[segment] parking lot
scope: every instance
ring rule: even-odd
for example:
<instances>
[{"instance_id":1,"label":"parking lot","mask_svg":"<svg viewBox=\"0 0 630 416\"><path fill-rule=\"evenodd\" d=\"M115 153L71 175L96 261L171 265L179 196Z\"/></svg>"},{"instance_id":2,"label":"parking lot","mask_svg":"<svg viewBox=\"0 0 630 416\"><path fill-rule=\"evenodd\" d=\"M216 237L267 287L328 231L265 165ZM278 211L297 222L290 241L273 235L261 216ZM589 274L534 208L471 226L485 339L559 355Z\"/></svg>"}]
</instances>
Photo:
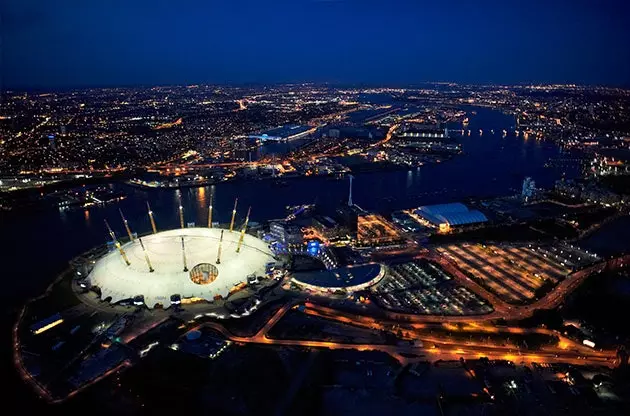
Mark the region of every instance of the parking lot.
<instances>
[{"instance_id":1,"label":"parking lot","mask_svg":"<svg viewBox=\"0 0 630 416\"><path fill-rule=\"evenodd\" d=\"M563 266L576 270L582 268L600 260L600 257L596 254L572 245L570 244L557 244L559 245L547 246L541 246L529 245L529 248L550 261L561 264Z\"/></svg>"},{"instance_id":2,"label":"parking lot","mask_svg":"<svg viewBox=\"0 0 630 416\"><path fill-rule=\"evenodd\" d=\"M541 247L532 245L522 246L507 245L503 246L461 243L438 248L439 252L456 263L458 267L481 282L485 286L508 302L520 303L529 301L535 298L536 291L544 284L556 284L567 276L574 268L574 264L560 256L556 256L549 250L556 250L556 247ZM580 256L574 253L576 257Z\"/></svg>"},{"instance_id":3,"label":"parking lot","mask_svg":"<svg viewBox=\"0 0 630 416\"><path fill-rule=\"evenodd\" d=\"M390 266L387 274L380 284L373 288L377 302L385 308L402 312L441 315L463 315L489 313L492 309L489 304L467 289L454 284L451 277L437 265L425 260L416 260Z\"/></svg>"}]
</instances>

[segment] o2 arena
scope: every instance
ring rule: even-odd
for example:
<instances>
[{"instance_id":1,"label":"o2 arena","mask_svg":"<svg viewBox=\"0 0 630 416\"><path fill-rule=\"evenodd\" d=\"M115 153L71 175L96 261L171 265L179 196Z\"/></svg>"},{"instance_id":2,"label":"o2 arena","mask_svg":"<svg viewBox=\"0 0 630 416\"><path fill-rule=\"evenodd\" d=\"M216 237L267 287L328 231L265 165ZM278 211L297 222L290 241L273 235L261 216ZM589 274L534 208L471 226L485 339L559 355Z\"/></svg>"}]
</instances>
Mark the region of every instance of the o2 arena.
<instances>
[{"instance_id":1,"label":"o2 arena","mask_svg":"<svg viewBox=\"0 0 630 416\"><path fill-rule=\"evenodd\" d=\"M131 241L121 245L107 224L116 249L97 260L87 279L90 285L99 287L102 300L110 298L111 303L142 297L147 307L152 308L159 304L165 307L170 306L173 297L184 299L194 298L212 301L219 296L225 298L236 287L247 284L248 276L265 276L268 263L275 262L273 255L265 242L245 232L247 221L240 231L232 231L233 221L229 229L196 227L175 229L157 232L138 238L134 238L124 217L123 218Z\"/></svg>"}]
</instances>

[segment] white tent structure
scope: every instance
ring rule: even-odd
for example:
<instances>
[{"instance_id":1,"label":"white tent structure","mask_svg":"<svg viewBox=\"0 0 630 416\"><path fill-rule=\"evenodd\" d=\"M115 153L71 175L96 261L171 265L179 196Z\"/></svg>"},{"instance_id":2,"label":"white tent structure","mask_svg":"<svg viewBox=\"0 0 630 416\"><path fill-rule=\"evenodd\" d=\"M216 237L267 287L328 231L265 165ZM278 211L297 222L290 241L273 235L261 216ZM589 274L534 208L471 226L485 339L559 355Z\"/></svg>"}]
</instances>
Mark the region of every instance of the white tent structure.
<instances>
[{"instance_id":1,"label":"white tent structure","mask_svg":"<svg viewBox=\"0 0 630 416\"><path fill-rule=\"evenodd\" d=\"M183 298L196 297L211 301L218 295L226 297L232 288L238 284L247 282L247 276L253 274L260 276L265 274L267 263L274 262L273 255L265 242L246 233L239 253L237 248L241 232L224 230L217 228L185 228L165 231L142 237L142 242L153 269L151 273L141 245L137 239L121 246L130 261L128 266L118 250L113 250L97 261L88 278L91 285L100 287L102 300L110 297L112 303L142 295L147 306L152 309L157 303L169 307L171 295L179 295ZM202 263L210 263L218 269L218 274L214 280L206 284L197 284L191 280L190 268ZM216 264L219 251L219 242L223 230L220 263ZM182 248L182 236L185 249L185 260Z\"/></svg>"}]
</instances>

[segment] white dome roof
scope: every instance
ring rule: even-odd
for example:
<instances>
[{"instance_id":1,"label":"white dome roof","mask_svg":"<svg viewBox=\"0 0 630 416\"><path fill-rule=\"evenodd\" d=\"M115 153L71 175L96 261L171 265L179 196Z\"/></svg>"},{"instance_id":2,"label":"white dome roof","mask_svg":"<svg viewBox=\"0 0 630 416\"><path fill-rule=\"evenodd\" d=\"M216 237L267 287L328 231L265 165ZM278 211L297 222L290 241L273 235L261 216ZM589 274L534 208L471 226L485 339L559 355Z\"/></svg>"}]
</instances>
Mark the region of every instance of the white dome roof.
<instances>
[{"instance_id":1,"label":"white dome roof","mask_svg":"<svg viewBox=\"0 0 630 416\"><path fill-rule=\"evenodd\" d=\"M145 304L150 308L159 302L165 307L169 307L171 295L178 294L183 298L192 297L204 298L210 302L217 294L226 297L234 286L247 280L249 274L264 275L267 263L274 261L273 255L264 241L250 235L246 234L240 252L236 253L240 232L224 230L221 259L220 264L216 264L221 228L184 228L165 231L141 237L155 272L149 272L144 253L138 240L127 243L122 246L131 264L127 265L117 250L112 251L97 261L88 278L91 284L100 287L102 300L110 296L113 303L139 295L144 295ZM217 266L218 272L216 280L208 284L196 284L191 280L189 272L184 272L181 237L184 237L187 266L189 270L199 263L209 263Z\"/></svg>"}]
</instances>

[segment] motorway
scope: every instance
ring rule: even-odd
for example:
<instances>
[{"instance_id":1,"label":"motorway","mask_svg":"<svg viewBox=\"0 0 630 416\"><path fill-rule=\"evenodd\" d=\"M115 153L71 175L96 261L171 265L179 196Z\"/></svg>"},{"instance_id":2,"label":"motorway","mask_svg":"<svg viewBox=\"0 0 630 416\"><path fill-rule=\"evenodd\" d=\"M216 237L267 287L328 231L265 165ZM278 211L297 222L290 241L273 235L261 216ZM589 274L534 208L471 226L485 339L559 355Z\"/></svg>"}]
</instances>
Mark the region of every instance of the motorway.
<instances>
[{"instance_id":1,"label":"motorway","mask_svg":"<svg viewBox=\"0 0 630 416\"><path fill-rule=\"evenodd\" d=\"M387 353L403 364L418 361L452 360L461 358L468 359L478 359L484 356L491 360L506 360L524 364L539 363L565 363L577 365L598 365L612 367L616 362L616 352L612 350L595 350L578 343L550 330L545 329L503 328L487 326L474 326L461 331L473 330L481 332L516 334L543 334L559 338L558 344L545 346L536 351L524 349L518 345L511 343L501 345L488 342L463 341L451 339L446 336L438 336L426 332L439 327L414 324L410 328L400 329L404 340L413 342L403 342L395 345L389 344L360 344L322 340L282 339L268 337L268 332L290 309L298 307L295 303L289 303L280 308L254 336L238 336L231 333L223 326L215 322L208 322L197 325L190 330L197 330L203 327L211 328L222 334L226 338L236 343L335 349L352 349L360 351L378 351ZM307 302L302 312L335 322L375 330L388 331L396 322L383 322L371 317L355 315Z\"/></svg>"},{"instance_id":2,"label":"motorway","mask_svg":"<svg viewBox=\"0 0 630 416\"><path fill-rule=\"evenodd\" d=\"M481 354L485 356L499 354L499 360L501 355L529 355L530 358L553 355L553 358L568 358L583 359L587 357L596 361L610 361L615 355L615 351L598 351L570 339L555 331L544 328L502 327L472 324L460 327L450 324L419 324L411 325L412 329L401 329L401 334L405 340L421 340L424 346L433 344L428 353L435 353L446 347L446 353L456 353L464 348L468 349L468 353ZM306 314L318 316L322 318L347 324L378 330L386 330L393 325L395 328L396 322L384 322L371 318L355 316L351 314L342 313L333 309L312 304L308 304L304 310ZM535 334L543 335L559 339L556 345L543 346L535 355L527 351L523 354L521 345L509 341L509 335L518 335ZM508 337L505 343L492 345L489 340L483 342L455 340L445 336L437 336L432 334L432 330L445 330L463 333L472 333L503 334Z\"/></svg>"}]
</instances>

